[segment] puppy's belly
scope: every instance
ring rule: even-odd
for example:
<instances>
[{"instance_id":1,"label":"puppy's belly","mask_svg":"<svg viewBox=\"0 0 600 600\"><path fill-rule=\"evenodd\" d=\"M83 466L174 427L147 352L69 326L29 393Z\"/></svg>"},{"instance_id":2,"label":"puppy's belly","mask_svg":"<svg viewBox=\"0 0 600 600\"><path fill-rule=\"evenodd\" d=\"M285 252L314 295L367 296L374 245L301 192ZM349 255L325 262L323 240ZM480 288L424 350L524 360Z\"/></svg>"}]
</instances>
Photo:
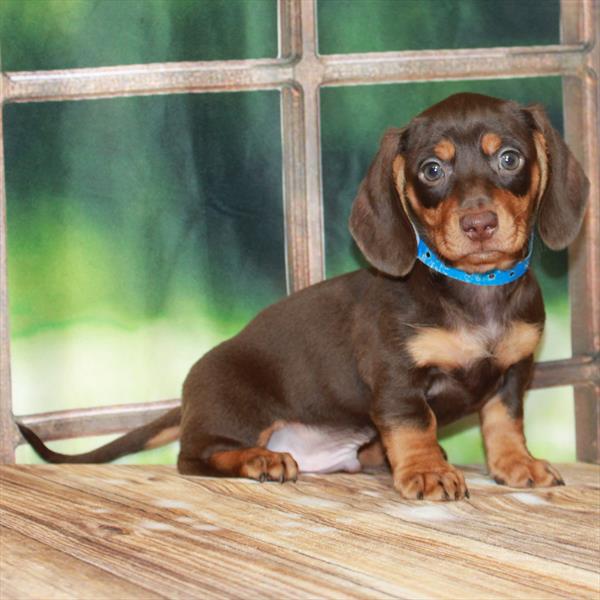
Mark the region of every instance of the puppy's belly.
<instances>
[{"instance_id":1,"label":"puppy's belly","mask_svg":"<svg viewBox=\"0 0 600 600\"><path fill-rule=\"evenodd\" d=\"M299 469L303 472L326 473L340 471L357 472L362 469L357 456L359 448L375 438L376 432L372 427L354 428L339 428L311 426L298 423L289 423L272 433L266 447L273 452L289 452L297 462Z\"/></svg>"}]
</instances>

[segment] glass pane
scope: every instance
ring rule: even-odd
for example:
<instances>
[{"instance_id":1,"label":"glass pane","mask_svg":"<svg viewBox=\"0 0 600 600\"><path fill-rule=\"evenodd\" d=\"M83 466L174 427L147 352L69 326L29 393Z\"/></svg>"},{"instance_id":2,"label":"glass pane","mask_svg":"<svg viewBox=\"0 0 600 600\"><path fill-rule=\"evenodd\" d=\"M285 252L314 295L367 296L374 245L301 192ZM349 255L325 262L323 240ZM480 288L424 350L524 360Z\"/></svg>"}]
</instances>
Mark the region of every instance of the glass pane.
<instances>
[{"instance_id":1,"label":"glass pane","mask_svg":"<svg viewBox=\"0 0 600 600\"><path fill-rule=\"evenodd\" d=\"M347 226L350 209L359 185L377 149L383 132L390 126L401 126L427 107L454 93L468 91L513 99L524 104L543 101L556 129L562 130L562 108L561 83L559 78L450 82L326 88L321 91L322 152L327 276L332 277L362 267L365 263L351 238ZM549 251L536 237L533 261L533 268L543 290L547 315L546 331L538 356L539 361L571 357L570 320L567 274L567 253ZM461 441L455 447L467 453L459 460L478 461L481 457L478 431L470 430L461 434ZM572 402L564 398L556 400L564 413L563 420L565 431L572 420ZM567 392L563 392L545 391L553 395ZM544 422L544 417L540 417L540 428Z\"/></svg>"},{"instance_id":2,"label":"glass pane","mask_svg":"<svg viewBox=\"0 0 600 600\"><path fill-rule=\"evenodd\" d=\"M549 389L530 391L527 395L525 405L525 430L530 450L534 456L557 462L572 462L576 460L575 417L573 394L573 387L558 387Z\"/></svg>"},{"instance_id":3,"label":"glass pane","mask_svg":"<svg viewBox=\"0 0 600 600\"><path fill-rule=\"evenodd\" d=\"M548 389L527 392L525 399L524 422L527 445L533 456L558 463L575 461L576 446L573 391L573 387L559 387ZM450 461L456 464L481 464L485 462L482 439L477 417L473 416L443 429L440 434L440 440L449 457Z\"/></svg>"},{"instance_id":4,"label":"glass pane","mask_svg":"<svg viewBox=\"0 0 600 600\"><path fill-rule=\"evenodd\" d=\"M273 57L277 55L277 0L3 0L0 4L0 34L3 70L38 70L176 61L216 60Z\"/></svg>"},{"instance_id":5,"label":"glass pane","mask_svg":"<svg viewBox=\"0 0 600 600\"><path fill-rule=\"evenodd\" d=\"M484 47L559 44L560 0L504 0L500 2L487 0L318 0L319 35L319 49L322 54L433 49L448 49Z\"/></svg>"},{"instance_id":6,"label":"glass pane","mask_svg":"<svg viewBox=\"0 0 600 600\"><path fill-rule=\"evenodd\" d=\"M5 106L9 282L15 412L20 414L77 407L176 398L188 369L205 352L243 327L259 310L286 294L278 91L254 93L165 96L77 102Z\"/></svg>"}]
</instances>

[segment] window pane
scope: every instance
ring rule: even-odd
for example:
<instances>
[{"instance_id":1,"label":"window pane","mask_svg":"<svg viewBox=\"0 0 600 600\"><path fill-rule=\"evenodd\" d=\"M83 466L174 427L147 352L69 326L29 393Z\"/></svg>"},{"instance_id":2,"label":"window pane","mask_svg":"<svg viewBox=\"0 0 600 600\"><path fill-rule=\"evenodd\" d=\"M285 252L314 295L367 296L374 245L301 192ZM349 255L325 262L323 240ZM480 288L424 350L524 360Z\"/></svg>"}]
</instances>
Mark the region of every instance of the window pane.
<instances>
[{"instance_id":1,"label":"window pane","mask_svg":"<svg viewBox=\"0 0 600 600\"><path fill-rule=\"evenodd\" d=\"M5 106L9 282L15 412L19 414L67 408L178 397L187 370L205 352L243 327L260 309L286 294L278 92L167 96Z\"/></svg>"},{"instance_id":2,"label":"window pane","mask_svg":"<svg viewBox=\"0 0 600 600\"><path fill-rule=\"evenodd\" d=\"M559 0L465 0L318 0L319 48L322 54L433 49L452 49L470 47L484 47L553 44L559 43L559 21L560 5Z\"/></svg>"},{"instance_id":3,"label":"window pane","mask_svg":"<svg viewBox=\"0 0 600 600\"><path fill-rule=\"evenodd\" d=\"M574 462L576 452L575 427L573 387L559 387L549 389L529 391L525 397L524 424L528 447L533 456L554 462ZM480 464L485 463L482 439L477 416L473 416L441 430L440 439L442 445L448 454L450 462L457 464Z\"/></svg>"},{"instance_id":4,"label":"window pane","mask_svg":"<svg viewBox=\"0 0 600 600\"><path fill-rule=\"evenodd\" d=\"M174 61L216 60L271 57L277 55L277 0L3 0L0 4L0 34L3 70L21 70L56 69Z\"/></svg>"},{"instance_id":5,"label":"window pane","mask_svg":"<svg viewBox=\"0 0 600 600\"><path fill-rule=\"evenodd\" d=\"M573 387L558 387L549 389L531 391L527 393L525 405L525 430L529 447L533 456L557 462L572 462L576 460L575 419L573 392Z\"/></svg>"},{"instance_id":6,"label":"window pane","mask_svg":"<svg viewBox=\"0 0 600 600\"><path fill-rule=\"evenodd\" d=\"M364 264L350 237L347 224L351 204L360 183L378 147L380 138L387 127L404 125L414 116L429 106L454 93L468 91L513 99L524 104L543 101L556 129L562 131L562 106L561 83L559 78L426 83L328 88L322 89L322 152L327 276L331 277L358 267ZM567 358L571 356L567 271L567 253L549 251L537 237L532 265L542 286L547 309L551 312L540 359Z\"/></svg>"}]
</instances>

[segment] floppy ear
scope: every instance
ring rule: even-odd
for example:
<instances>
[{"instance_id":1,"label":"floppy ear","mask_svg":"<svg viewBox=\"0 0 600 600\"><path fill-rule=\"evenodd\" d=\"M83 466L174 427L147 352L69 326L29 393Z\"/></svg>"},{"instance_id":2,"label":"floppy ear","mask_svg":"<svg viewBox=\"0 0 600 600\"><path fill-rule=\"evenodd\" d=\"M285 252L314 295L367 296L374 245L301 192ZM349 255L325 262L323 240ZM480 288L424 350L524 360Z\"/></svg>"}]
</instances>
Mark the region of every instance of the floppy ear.
<instances>
[{"instance_id":1,"label":"floppy ear","mask_svg":"<svg viewBox=\"0 0 600 600\"><path fill-rule=\"evenodd\" d=\"M396 188L393 165L394 160L399 154L402 129L390 129L385 132L378 152L360 186L352 208L349 224L351 234L365 257L375 268L391 276L404 276L412 269L416 256L416 237L404 209Z\"/></svg>"},{"instance_id":2,"label":"floppy ear","mask_svg":"<svg viewBox=\"0 0 600 600\"><path fill-rule=\"evenodd\" d=\"M578 162L556 130L552 126L542 107L537 105L525 108L533 120L535 146L542 175L541 186L546 185L541 191L537 225L540 235L547 246L554 250L559 250L568 246L575 238L581 226L585 212L589 187L589 182Z\"/></svg>"}]
</instances>

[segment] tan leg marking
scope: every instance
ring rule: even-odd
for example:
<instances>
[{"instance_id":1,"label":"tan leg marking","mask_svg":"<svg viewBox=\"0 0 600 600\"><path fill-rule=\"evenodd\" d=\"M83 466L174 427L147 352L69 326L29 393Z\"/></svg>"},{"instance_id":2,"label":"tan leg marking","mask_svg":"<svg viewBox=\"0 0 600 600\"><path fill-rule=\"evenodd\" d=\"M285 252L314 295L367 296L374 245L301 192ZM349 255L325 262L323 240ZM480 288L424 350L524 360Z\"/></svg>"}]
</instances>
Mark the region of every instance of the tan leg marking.
<instances>
[{"instance_id":1,"label":"tan leg marking","mask_svg":"<svg viewBox=\"0 0 600 600\"><path fill-rule=\"evenodd\" d=\"M559 473L546 461L533 458L527 448L523 428L522 419L516 419L511 416L498 395L485 404L480 413L482 431L486 453L488 466L490 473L498 483L520 488L528 487L560 485L564 483Z\"/></svg>"},{"instance_id":2,"label":"tan leg marking","mask_svg":"<svg viewBox=\"0 0 600 600\"><path fill-rule=\"evenodd\" d=\"M159 447L167 444L179 439L180 435L180 426L174 426L165 429L161 431L156 435L152 438L148 440L144 446L144 449L151 449Z\"/></svg>"},{"instance_id":3,"label":"tan leg marking","mask_svg":"<svg viewBox=\"0 0 600 600\"><path fill-rule=\"evenodd\" d=\"M437 430L435 416L431 412L431 423L426 430L408 426L398 426L392 429L381 431L382 438L392 469L394 486L404 498L411 499L442 500L460 499L468 495L463 474L444 459L436 435Z\"/></svg>"},{"instance_id":4,"label":"tan leg marking","mask_svg":"<svg viewBox=\"0 0 600 600\"><path fill-rule=\"evenodd\" d=\"M278 481L282 483L289 480L296 481L298 474L298 467L292 456L286 453L273 452L259 447L237 450L218 452L212 455L208 460L210 466L225 475L236 477L244 477L261 481Z\"/></svg>"},{"instance_id":5,"label":"tan leg marking","mask_svg":"<svg viewBox=\"0 0 600 600\"><path fill-rule=\"evenodd\" d=\"M361 448L358 453L358 459L363 469L375 468L384 465L386 460L384 448L380 440L376 439Z\"/></svg>"}]
</instances>

